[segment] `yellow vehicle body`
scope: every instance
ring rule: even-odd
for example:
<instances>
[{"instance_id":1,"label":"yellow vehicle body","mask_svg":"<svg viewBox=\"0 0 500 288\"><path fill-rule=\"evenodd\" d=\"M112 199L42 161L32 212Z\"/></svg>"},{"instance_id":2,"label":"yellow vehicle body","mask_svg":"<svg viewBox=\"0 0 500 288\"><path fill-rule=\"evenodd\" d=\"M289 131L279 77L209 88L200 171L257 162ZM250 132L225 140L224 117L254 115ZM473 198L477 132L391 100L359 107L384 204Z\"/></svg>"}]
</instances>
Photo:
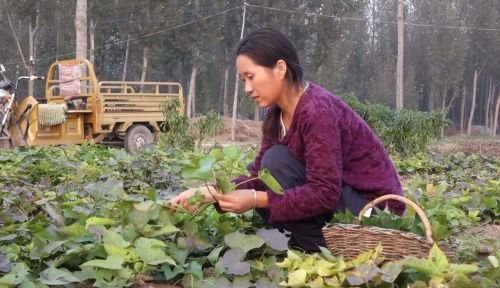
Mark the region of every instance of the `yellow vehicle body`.
<instances>
[{"instance_id":1,"label":"yellow vehicle body","mask_svg":"<svg viewBox=\"0 0 500 288\"><path fill-rule=\"evenodd\" d=\"M70 108L66 111L64 123L53 125L41 125L39 116L40 103L31 96L26 98L14 107L13 114L9 127L13 146L51 145L93 143L98 143L108 139L122 139L125 143L125 147L132 153L138 152L129 146L143 146L158 139L161 124L163 120L162 103L167 101L178 100L180 104L180 113L184 113L183 96L183 90L181 84L173 82L98 81L93 68L88 60L67 60L53 63L49 69L46 81L45 96L48 104L63 104L68 102L65 97L75 97L79 100L69 102L81 102L78 107ZM66 71L78 71L72 79L61 79ZM140 136L129 135L131 130L139 131ZM72 93L77 92L77 96L65 95L68 90Z\"/></svg>"}]
</instances>

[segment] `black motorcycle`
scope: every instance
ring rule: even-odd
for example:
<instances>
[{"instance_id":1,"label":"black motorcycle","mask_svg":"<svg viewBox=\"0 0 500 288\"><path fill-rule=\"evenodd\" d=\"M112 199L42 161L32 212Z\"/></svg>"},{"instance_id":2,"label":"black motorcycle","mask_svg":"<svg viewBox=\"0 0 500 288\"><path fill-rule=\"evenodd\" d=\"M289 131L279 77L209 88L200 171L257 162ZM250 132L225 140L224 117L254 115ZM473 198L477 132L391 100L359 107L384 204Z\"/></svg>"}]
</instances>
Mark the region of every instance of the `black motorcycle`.
<instances>
[{"instance_id":1,"label":"black motorcycle","mask_svg":"<svg viewBox=\"0 0 500 288\"><path fill-rule=\"evenodd\" d=\"M0 63L0 73L4 79L0 81L0 138L4 137L10 138L9 133L6 128L8 125L16 98L18 85L20 80L24 79L35 80L43 80L45 77L37 76L22 76L18 78L15 84L6 77L5 73L6 71L4 66ZM22 114L26 114L27 111L32 108L30 104Z\"/></svg>"}]
</instances>

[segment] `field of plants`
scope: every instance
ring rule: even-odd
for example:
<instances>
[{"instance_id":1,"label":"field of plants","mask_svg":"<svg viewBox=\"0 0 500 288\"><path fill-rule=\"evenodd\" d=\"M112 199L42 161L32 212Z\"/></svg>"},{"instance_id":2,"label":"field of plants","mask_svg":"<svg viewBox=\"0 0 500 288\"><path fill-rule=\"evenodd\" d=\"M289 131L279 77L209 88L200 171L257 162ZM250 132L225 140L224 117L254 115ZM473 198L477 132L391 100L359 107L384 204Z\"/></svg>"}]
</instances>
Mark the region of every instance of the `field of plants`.
<instances>
[{"instance_id":1,"label":"field of plants","mask_svg":"<svg viewBox=\"0 0 500 288\"><path fill-rule=\"evenodd\" d=\"M441 247L448 246L456 256L449 260L436 245L425 259L409 258L394 262L385 262L380 256L381 247L365 252L352 261L332 255L324 248L320 254L306 254L296 250L288 250L286 235L263 226L256 213L248 212L242 215L217 213L212 204L202 208L196 213L172 212L164 206L165 200L186 188L206 183L226 183L233 176L245 173L245 164L253 158L256 149L245 151L233 147L225 148L215 147L203 152L155 148L132 157L123 150L94 145L69 147L36 148L0 151L0 195L2 208L0 212L0 287L72 287L81 282L98 287L124 287L128 285L147 287L146 283L161 282L184 287L336 287L340 286L383 287L499 287L500 234L498 222L500 211L500 158L475 154L454 153L445 155L426 153L408 157L392 156L402 178L406 194L423 208L431 220L435 237ZM381 214L367 223L421 233L421 224L409 208L402 218ZM350 215L337 215L332 221L349 221Z\"/></svg>"},{"instance_id":2,"label":"field of plants","mask_svg":"<svg viewBox=\"0 0 500 288\"><path fill-rule=\"evenodd\" d=\"M496 155L430 152L426 147L446 123L442 114L408 111L396 112L385 106L360 103L351 95L344 95L344 100L363 116L378 134L391 154L401 177L406 195L422 208L429 218L436 244L424 258L409 257L396 261L385 261L381 254L384 248L380 245L362 253L354 259L346 259L322 247L321 253L309 254L288 247L288 236L263 224L258 215L252 211L243 214L219 213L211 203L203 206L194 214L168 208L168 200L185 189L215 183L222 192L234 190L231 178L246 173L246 165L255 157L256 147L245 148L212 146L207 148L202 142L221 129L223 124L218 114L210 113L193 123L184 116L178 115L178 103L173 102L164 104L164 133L159 145L133 156L120 149L96 145L22 148L0 152L0 287L160 287L158 283L180 287L429 287L500 287L500 158ZM408 209L401 218L379 210L376 215L362 220L362 224L395 229L423 235L423 225L412 209ZM282 188L267 171L261 171L258 177L273 191L280 193ZM331 223L354 223L355 215L337 213ZM189 200L193 203L203 200L200 192Z\"/></svg>"}]
</instances>

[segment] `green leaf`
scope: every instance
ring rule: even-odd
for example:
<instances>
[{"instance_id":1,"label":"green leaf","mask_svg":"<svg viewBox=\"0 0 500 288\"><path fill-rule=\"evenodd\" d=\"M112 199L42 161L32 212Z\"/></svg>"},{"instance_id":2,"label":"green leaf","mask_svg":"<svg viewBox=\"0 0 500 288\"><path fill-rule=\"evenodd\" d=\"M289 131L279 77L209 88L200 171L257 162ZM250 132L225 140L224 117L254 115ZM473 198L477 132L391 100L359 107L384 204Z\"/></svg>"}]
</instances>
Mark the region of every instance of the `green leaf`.
<instances>
[{"instance_id":1,"label":"green leaf","mask_svg":"<svg viewBox=\"0 0 500 288\"><path fill-rule=\"evenodd\" d=\"M500 267L500 265L499 261L497 257L493 255L491 255L487 257L488 260L493 267L496 268Z\"/></svg>"},{"instance_id":2,"label":"green leaf","mask_svg":"<svg viewBox=\"0 0 500 288\"><path fill-rule=\"evenodd\" d=\"M382 267L380 271L382 274L382 280L389 283L393 283L400 274L402 270L402 261L396 261L392 262L387 263Z\"/></svg>"},{"instance_id":3,"label":"green leaf","mask_svg":"<svg viewBox=\"0 0 500 288\"><path fill-rule=\"evenodd\" d=\"M133 207L136 211L145 212L150 211L154 206L154 202L150 200L142 202L138 203L135 203L134 202Z\"/></svg>"},{"instance_id":4,"label":"green leaf","mask_svg":"<svg viewBox=\"0 0 500 288\"><path fill-rule=\"evenodd\" d=\"M263 169L258 172L258 178L262 181L263 181L265 185L275 193L279 195L284 195L283 190L281 186L277 180L273 177L268 169Z\"/></svg>"},{"instance_id":5,"label":"green leaf","mask_svg":"<svg viewBox=\"0 0 500 288\"><path fill-rule=\"evenodd\" d=\"M72 238L73 237L84 237L88 236L88 232L87 231L83 225L77 222L74 223L68 226L60 227L57 230L58 233L64 236Z\"/></svg>"},{"instance_id":6,"label":"green leaf","mask_svg":"<svg viewBox=\"0 0 500 288\"><path fill-rule=\"evenodd\" d=\"M173 267L173 268L169 265L162 265L161 271L162 271L164 275L166 280L168 280L172 279L176 276L183 272L184 270L183 266L178 265Z\"/></svg>"},{"instance_id":7,"label":"green leaf","mask_svg":"<svg viewBox=\"0 0 500 288\"><path fill-rule=\"evenodd\" d=\"M447 258L445 254L439 248L436 244L434 244L429 253L429 260L433 261L438 269L440 270L438 271L444 271L449 267L449 263Z\"/></svg>"},{"instance_id":8,"label":"green leaf","mask_svg":"<svg viewBox=\"0 0 500 288\"><path fill-rule=\"evenodd\" d=\"M156 237L164 235L170 235L177 232L181 231L181 230L172 224L165 224L167 225L162 225L161 224L160 229L154 231L151 235L152 237ZM158 227L158 225L153 226L156 227Z\"/></svg>"},{"instance_id":9,"label":"green leaf","mask_svg":"<svg viewBox=\"0 0 500 288\"><path fill-rule=\"evenodd\" d=\"M119 256L123 258L125 262L137 262L139 259L139 257L134 249L130 248L124 248L120 247L110 244L103 244L104 248L106 252L109 256Z\"/></svg>"},{"instance_id":10,"label":"green leaf","mask_svg":"<svg viewBox=\"0 0 500 288\"><path fill-rule=\"evenodd\" d=\"M325 258L327 260L332 262L336 262L337 260L338 259L334 257L329 249L320 246L319 248L321 252L321 253Z\"/></svg>"},{"instance_id":11,"label":"green leaf","mask_svg":"<svg viewBox=\"0 0 500 288\"><path fill-rule=\"evenodd\" d=\"M327 287L324 282L323 278L322 277L318 277L313 280L308 282L308 287L313 288L323 288Z\"/></svg>"},{"instance_id":12,"label":"green leaf","mask_svg":"<svg viewBox=\"0 0 500 288\"><path fill-rule=\"evenodd\" d=\"M63 285L68 284L74 282L80 282L80 280L74 276L73 275L70 271L64 268L58 269L54 267L50 267L45 270L41 272L40 277L39 279L40 283L48 285Z\"/></svg>"},{"instance_id":13,"label":"green leaf","mask_svg":"<svg viewBox=\"0 0 500 288\"><path fill-rule=\"evenodd\" d=\"M20 262L21 263L16 263L12 264L11 271L7 274L0 278L0 286L11 287L12 287L19 284L25 280L29 274L28 269L24 263Z\"/></svg>"},{"instance_id":14,"label":"green leaf","mask_svg":"<svg viewBox=\"0 0 500 288\"><path fill-rule=\"evenodd\" d=\"M452 233L451 232L447 225L444 225L439 222L440 221L435 220L431 220L432 230L432 234L435 241L438 241L444 239L450 235Z\"/></svg>"},{"instance_id":15,"label":"green leaf","mask_svg":"<svg viewBox=\"0 0 500 288\"><path fill-rule=\"evenodd\" d=\"M298 251L294 250L288 250L287 253L287 258L289 258L291 260L297 260L302 261L305 257L306 256L302 253Z\"/></svg>"},{"instance_id":16,"label":"green leaf","mask_svg":"<svg viewBox=\"0 0 500 288\"><path fill-rule=\"evenodd\" d=\"M194 194L189 197L188 202L189 205L193 206L199 203L203 203L206 198L206 197L201 191L197 190L196 190Z\"/></svg>"},{"instance_id":17,"label":"green leaf","mask_svg":"<svg viewBox=\"0 0 500 288\"><path fill-rule=\"evenodd\" d=\"M86 192L88 193L98 200L117 201L124 198L126 195L123 189L123 182L117 180L111 179L106 180L108 181L88 184L85 188Z\"/></svg>"},{"instance_id":18,"label":"green leaf","mask_svg":"<svg viewBox=\"0 0 500 288\"><path fill-rule=\"evenodd\" d=\"M300 268L296 270L289 273L288 278L288 282L287 284L291 287L305 287L306 285L306 281L307 273L305 269Z\"/></svg>"},{"instance_id":19,"label":"green leaf","mask_svg":"<svg viewBox=\"0 0 500 288\"><path fill-rule=\"evenodd\" d=\"M331 262L321 259L316 263L317 267L317 274L322 277L328 277L333 275L332 270L332 269L335 265L336 264Z\"/></svg>"},{"instance_id":20,"label":"green leaf","mask_svg":"<svg viewBox=\"0 0 500 288\"><path fill-rule=\"evenodd\" d=\"M115 223L115 221L111 219L98 217L91 217L87 219L86 222L85 228L87 229L92 225L100 225L105 226L114 225Z\"/></svg>"},{"instance_id":21,"label":"green leaf","mask_svg":"<svg viewBox=\"0 0 500 288\"><path fill-rule=\"evenodd\" d=\"M237 147L232 146L230 147L225 147L223 148L223 152L226 157L230 157L231 158L236 159L240 158L241 154L241 150Z\"/></svg>"},{"instance_id":22,"label":"green leaf","mask_svg":"<svg viewBox=\"0 0 500 288\"><path fill-rule=\"evenodd\" d=\"M192 261L189 265L187 269L184 270L184 274L190 274L194 275L197 279L202 280L203 280L203 270L201 265L196 261Z\"/></svg>"},{"instance_id":23,"label":"green leaf","mask_svg":"<svg viewBox=\"0 0 500 288\"><path fill-rule=\"evenodd\" d=\"M413 257L409 257L404 259L403 263L403 267L413 269L422 274L431 276L436 275L440 275L441 273L433 262L427 259L420 259Z\"/></svg>"},{"instance_id":24,"label":"green leaf","mask_svg":"<svg viewBox=\"0 0 500 288\"><path fill-rule=\"evenodd\" d=\"M457 264L451 263L453 264L450 264L451 271L458 273L461 273L466 275L469 274L474 273L478 271L478 266L474 264Z\"/></svg>"},{"instance_id":25,"label":"green leaf","mask_svg":"<svg viewBox=\"0 0 500 288\"><path fill-rule=\"evenodd\" d=\"M108 244L109 244L122 248L126 248L130 246L130 242L125 241L121 235L116 232L112 231L106 231L104 235L103 236L103 243Z\"/></svg>"},{"instance_id":26,"label":"green leaf","mask_svg":"<svg viewBox=\"0 0 500 288\"><path fill-rule=\"evenodd\" d=\"M175 243L169 242L167 244L167 248L166 248L169 254L175 261L178 266L180 265L184 265L186 262L187 257L189 253L190 252L186 249L182 249L178 247Z\"/></svg>"},{"instance_id":27,"label":"green leaf","mask_svg":"<svg viewBox=\"0 0 500 288\"><path fill-rule=\"evenodd\" d=\"M265 243L263 239L255 235L246 235L239 232L235 232L233 233L227 234L224 238L225 243L231 248L237 248L241 249L244 253L245 256L248 251L260 247Z\"/></svg>"},{"instance_id":28,"label":"green leaf","mask_svg":"<svg viewBox=\"0 0 500 288\"><path fill-rule=\"evenodd\" d=\"M154 202L156 202L158 200L157 197L157 190L154 188L150 188L148 191L148 199Z\"/></svg>"},{"instance_id":29,"label":"green leaf","mask_svg":"<svg viewBox=\"0 0 500 288\"><path fill-rule=\"evenodd\" d=\"M218 192L222 193L220 194L225 194L236 189L237 186L233 183L229 180L231 180L229 176L225 175L217 175L216 180L216 184Z\"/></svg>"},{"instance_id":30,"label":"green leaf","mask_svg":"<svg viewBox=\"0 0 500 288\"><path fill-rule=\"evenodd\" d=\"M492 197L487 197L483 200L486 208L490 209L494 209L498 207L499 204L498 203L497 197L490 196Z\"/></svg>"},{"instance_id":31,"label":"green leaf","mask_svg":"<svg viewBox=\"0 0 500 288\"><path fill-rule=\"evenodd\" d=\"M216 265L215 264L219 258L219 256L221 252L224 247L225 246L219 246L211 251L209 255L208 254L207 259L212 265Z\"/></svg>"},{"instance_id":32,"label":"green leaf","mask_svg":"<svg viewBox=\"0 0 500 288\"><path fill-rule=\"evenodd\" d=\"M86 267L86 266L102 268L113 270L119 270L123 269L122 265L124 261L124 258L120 256L114 255L110 255L112 256L108 256L106 260L97 259L88 261L80 265L81 266Z\"/></svg>"},{"instance_id":33,"label":"green leaf","mask_svg":"<svg viewBox=\"0 0 500 288\"><path fill-rule=\"evenodd\" d=\"M156 239L145 238L141 237L142 238L137 239L134 244L136 248L137 253L143 262L150 265L157 265L163 263L168 263L174 266L176 265L175 260L171 257L166 255L163 248L167 246L165 243Z\"/></svg>"},{"instance_id":34,"label":"green leaf","mask_svg":"<svg viewBox=\"0 0 500 288\"><path fill-rule=\"evenodd\" d=\"M204 181L210 181L212 176L212 169L213 165L216 161L215 157L211 155L206 155L198 159L192 163L194 165L186 166L182 167L182 178L194 179Z\"/></svg>"}]
</instances>

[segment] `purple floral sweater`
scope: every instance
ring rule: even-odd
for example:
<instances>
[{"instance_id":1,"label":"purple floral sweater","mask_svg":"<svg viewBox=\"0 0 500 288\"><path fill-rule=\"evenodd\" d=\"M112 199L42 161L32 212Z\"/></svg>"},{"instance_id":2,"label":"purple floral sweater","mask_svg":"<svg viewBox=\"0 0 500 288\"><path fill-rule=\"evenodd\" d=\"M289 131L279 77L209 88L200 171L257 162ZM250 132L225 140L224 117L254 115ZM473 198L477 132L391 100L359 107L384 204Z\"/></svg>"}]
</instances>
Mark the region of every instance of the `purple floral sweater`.
<instances>
[{"instance_id":1,"label":"purple floral sweater","mask_svg":"<svg viewBox=\"0 0 500 288\"><path fill-rule=\"evenodd\" d=\"M283 196L278 195L269 190L260 180L251 181L240 185L238 189L255 189L259 191L267 191L269 202L269 222L284 222L308 218L334 210L338 203L342 185L346 184L363 193L367 199L371 200L385 194L394 194L403 195L397 172L388 154L385 150L381 142L368 125L360 116L341 100L323 88L315 84L311 83L300 99L296 107L291 124L284 138L279 144L286 145L293 155L305 165L307 184L286 190ZM273 145L270 139L264 136L262 140L261 147L251 170L251 177L255 177L260 169L262 158L267 149ZM399 215L404 212L404 205L398 202L388 201L390 210ZM248 176L240 176L233 181L239 183L248 179ZM387 205L381 202L381 207Z\"/></svg>"}]
</instances>

